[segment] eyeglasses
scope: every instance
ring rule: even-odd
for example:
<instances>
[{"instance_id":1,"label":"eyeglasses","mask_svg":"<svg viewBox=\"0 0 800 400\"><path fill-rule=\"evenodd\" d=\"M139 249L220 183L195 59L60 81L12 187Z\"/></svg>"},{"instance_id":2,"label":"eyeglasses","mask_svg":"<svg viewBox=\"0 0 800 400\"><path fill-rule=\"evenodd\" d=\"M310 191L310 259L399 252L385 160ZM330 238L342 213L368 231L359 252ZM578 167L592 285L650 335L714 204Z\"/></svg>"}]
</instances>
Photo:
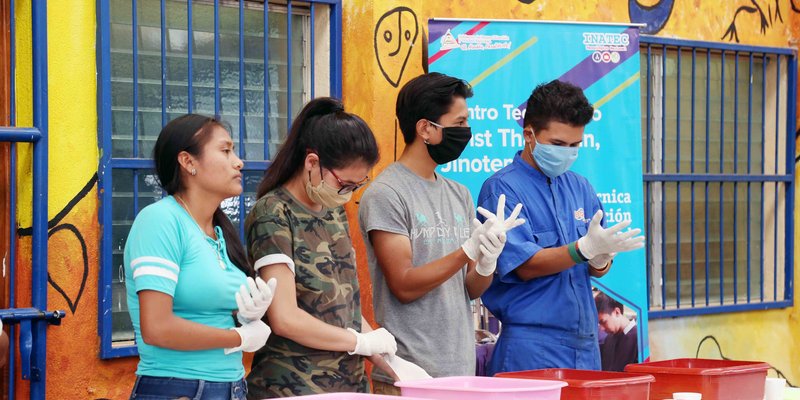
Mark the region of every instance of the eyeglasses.
<instances>
[{"instance_id":1,"label":"eyeglasses","mask_svg":"<svg viewBox=\"0 0 800 400\"><path fill-rule=\"evenodd\" d=\"M369 176L366 177L361 181L357 183L348 183L341 180L332 169L325 168L332 174L337 181L340 187L337 194L346 194L354 191L360 188L369 182ZM322 169L321 167L320 173Z\"/></svg>"}]
</instances>

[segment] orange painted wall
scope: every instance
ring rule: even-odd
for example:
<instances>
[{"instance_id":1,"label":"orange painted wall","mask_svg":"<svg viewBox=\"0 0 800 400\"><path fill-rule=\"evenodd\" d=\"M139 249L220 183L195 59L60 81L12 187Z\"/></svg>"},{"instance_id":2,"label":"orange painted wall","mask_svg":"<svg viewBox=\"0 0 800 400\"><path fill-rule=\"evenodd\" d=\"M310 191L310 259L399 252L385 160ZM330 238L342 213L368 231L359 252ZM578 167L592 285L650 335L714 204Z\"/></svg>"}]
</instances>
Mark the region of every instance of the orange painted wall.
<instances>
[{"instance_id":1,"label":"orange painted wall","mask_svg":"<svg viewBox=\"0 0 800 400\"><path fill-rule=\"evenodd\" d=\"M68 310L62 325L49 330L48 398L57 399L125 399L132 385L136 359L102 361L98 359L97 306L98 255L100 230L97 220L98 196L95 178L98 162L97 138L95 36L96 0L48 1L49 56L50 155L49 218L65 212L49 243L51 277L67 296L50 286L49 307ZM571 1L555 0L533 0L530 5L518 0L456 0L452 1L396 0L343 0L344 101L349 110L366 118L377 135L383 159L373 173L377 174L402 151L402 138L395 133L394 105L398 87L422 71L428 17L439 17L630 22L627 0L610 1L598 0ZM730 41L726 33L734 20L740 43L775 46L794 45L800 33L791 0L755 0L761 12L750 13L740 7L753 6L750 0L705 1L697 0L675 0L670 16L658 35L708 41ZM651 325L651 350L654 357L694 353L695 336L709 330L734 332L729 347L734 357L753 347L759 332L777 331L788 341L796 342L798 322L794 310L777 311L658 321ZM30 46L30 0L17 0L17 62L18 119L21 125L31 121ZM399 6L410 9L400 14L402 25L417 33L415 43L402 43L398 57L388 55L387 44L378 43L379 55L374 50L376 25L382 16ZM19 198L21 227L30 227L30 152L20 145L19 170L21 189ZM359 268L365 314L372 316L371 295L363 244L356 234ZM20 260L18 286L22 306L29 296L30 261ZM800 379L797 363L791 364L790 355L800 353L800 344L793 343L783 359L795 379ZM387 18L378 28L379 35L388 30L398 33L397 19ZM656 6L669 0L631 0L640 6ZM347 207L354 231L358 232L354 203ZM29 237L20 238L20 255L29 252ZM27 398L26 382L20 381L20 398ZM81 243L87 247L84 258Z\"/></svg>"},{"instance_id":2,"label":"orange painted wall","mask_svg":"<svg viewBox=\"0 0 800 400\"><path fill-rule=\"evenodd\" d=\"M413 0L344 1L344 101L349 110L363 116L377 135L382 157L372 174L378 174L403 151L402 136L397 132L394 111L396 94L405 82L423 72L427 22L429 18L465 18L615 22L649 22L631 20L628 6L657 7L672 4L672 9L658 36L704 41L729 42L760 46L795 47L800 36L800 9L795 11L791 0L765 1L736 0L714 1L688 0L622 0L616 1L586 0L582 1L538 0L533 1L499 0L488 2L479 0L437 1ZM651 355L653 359L694 356L699 341L709 333L720 338L726 356L743 359L763 359L772 363L788 374L792 382L800 382L800 364L793 355L800 354L800 324L795 307L790 309L650 321ZM360 256L359 261L365 315L372 317L371 294L363 241L357 237L356 249ZM700 355L717 357L711 346L705 345ZM407 29L412 42L395 40ZM382 38L387 31L393 39L388 43ZM354 215L356 206L351 204L349 211ZM396 56L389 55L400 46ZM390 13L392 18L380 19Z\"/></svg>"}]
</instances>

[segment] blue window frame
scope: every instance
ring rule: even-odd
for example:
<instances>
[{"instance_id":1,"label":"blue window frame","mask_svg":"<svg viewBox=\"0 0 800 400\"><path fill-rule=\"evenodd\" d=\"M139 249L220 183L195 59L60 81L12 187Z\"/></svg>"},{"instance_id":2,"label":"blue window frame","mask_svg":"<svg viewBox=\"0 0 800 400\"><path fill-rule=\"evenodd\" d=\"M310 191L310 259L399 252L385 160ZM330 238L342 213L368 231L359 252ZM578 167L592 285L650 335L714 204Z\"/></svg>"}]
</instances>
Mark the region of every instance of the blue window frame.
<instances>
[{"instance_id":1,"label":"blue window frame","mask_svg":"<svg viewBox=\"0 0 800 400\"><path fill-rule=\"evenodd\" d=\"M797 72L796 55L793 50L677 40L654 37L642 37L642 115L646 204L645 208L648 232L648 265L650 316L655 318L786 307L792 305L793 265L793 236L796 80Z\"/></svg>"},{"instance_id":2,"label":"blue window frame","mask_svg":"<svg viewBox=\"0 0 800 400\"><path fill-rule=\"evenodd\" d=\"M175 117L190 112L219 116L230 125L239 155L244 161L244 194L223 201L222 208L243 233L243 219L255 200L255 190L270 157L286 137L292 118L309 99L317 95L341 96L341 0L311 0L275 3L259 1L98 0L99 138L102 156L99 173L101 203L100 220L102 227L99 329L102 359L136 355L133 331L127 309L122 254L128 231L137 211L163 197L154 173L151 152L161 127Z\"/></svg>"}]
</instances>

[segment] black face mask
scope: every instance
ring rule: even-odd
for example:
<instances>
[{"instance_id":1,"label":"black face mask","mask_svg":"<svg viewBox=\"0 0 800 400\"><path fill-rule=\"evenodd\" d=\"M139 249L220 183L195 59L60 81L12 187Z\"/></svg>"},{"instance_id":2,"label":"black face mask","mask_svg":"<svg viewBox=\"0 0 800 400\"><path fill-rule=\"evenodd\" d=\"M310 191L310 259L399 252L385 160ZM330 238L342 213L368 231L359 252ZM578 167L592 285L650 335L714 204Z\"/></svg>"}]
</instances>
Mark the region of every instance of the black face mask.
<instances>
[{"instance_id":1,"label":"black face mask","mask_svg":"<svg viewBox=\"0 0 800 400\"><path fill-rule=\"evenodd\" d=\"M429 155L439 165L445 164L458 158L467 146L472 136L471 127L442 127L442 141L438 144L434 145L430 144L426 144Z\"/></svg>"}]
</instances>

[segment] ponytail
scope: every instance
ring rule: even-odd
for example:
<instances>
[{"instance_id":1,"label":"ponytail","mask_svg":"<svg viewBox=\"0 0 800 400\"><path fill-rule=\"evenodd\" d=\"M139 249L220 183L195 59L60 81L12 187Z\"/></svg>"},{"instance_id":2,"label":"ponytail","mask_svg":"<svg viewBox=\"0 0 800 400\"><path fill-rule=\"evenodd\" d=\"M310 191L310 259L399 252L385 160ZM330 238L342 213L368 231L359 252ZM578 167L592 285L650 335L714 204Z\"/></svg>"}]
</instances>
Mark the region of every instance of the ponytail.
<instances>
[{"instance_id":1,"label":"ponytail","mask_svg":"<svg viewBox=\"0 0 800 400\"><path fill-rule=\"evenodd\" d=\"M360 160L371 166L377 162L379 156L376 140L368 125L358 116L344 111L343 105L337 98L323 97L312 100L302 109L293 122L287 139L271 163L258 187L257 197L261 198L267 193L283 185L301 170L308 150L313 150L319 155L321 164L327 168L341 168Z\"/></svg>"}]
</instances>

